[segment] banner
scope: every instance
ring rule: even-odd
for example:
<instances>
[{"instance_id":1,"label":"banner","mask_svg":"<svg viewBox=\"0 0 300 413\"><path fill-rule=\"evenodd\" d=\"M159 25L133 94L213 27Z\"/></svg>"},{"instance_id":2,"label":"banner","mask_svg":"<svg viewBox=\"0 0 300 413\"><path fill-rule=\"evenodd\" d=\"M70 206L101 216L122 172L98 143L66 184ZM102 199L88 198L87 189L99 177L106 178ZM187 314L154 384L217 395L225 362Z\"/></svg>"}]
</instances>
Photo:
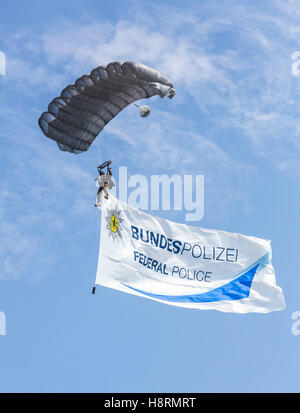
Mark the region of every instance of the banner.
<instances>
[{"instance_id":1,"label":"banner","mask_svg":"<svg viewBox=\"0 0 300 413\"><path fill-rule=\"evenodd\" d=\"M285 308L284 297L281 288L276 285L274 270L271 261L271 250L270 241L240 234L201 228L178 223L146 214L132 207L110 195L108 200L104 200L102 208L100 247L96 283L111 288L171 305L204 310L210 309L239 313L258 312L265 313Z\"/></svg>"}]
</instances>

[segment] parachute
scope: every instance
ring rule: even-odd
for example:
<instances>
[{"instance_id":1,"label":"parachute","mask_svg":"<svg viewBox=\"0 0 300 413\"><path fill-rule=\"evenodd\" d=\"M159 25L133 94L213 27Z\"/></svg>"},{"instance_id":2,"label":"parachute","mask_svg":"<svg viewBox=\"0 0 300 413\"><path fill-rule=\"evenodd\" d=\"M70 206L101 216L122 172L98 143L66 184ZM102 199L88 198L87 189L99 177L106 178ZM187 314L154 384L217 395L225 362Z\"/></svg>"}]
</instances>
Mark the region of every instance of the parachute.
<instances>
[{"instance_id":1,"label":"parachute","mask_svg":"<svg viewBox=\"0 0 300 413\"><path fill-rule=\"evenodd\" d=\"M101 66L96 68L88 75L84 75L76 80L75 84L69 85L62 91L60 97L53 98L48 107L48 112L44 112L40 117L38 123L45 136L56 141L61 150L77 154L88 150L97 136L110 121L122 110L130 104L138 100L158 95L162 98L167 97L171 99L176 94L172 81L160 72L143 64L135 62L115 62L109 64L105 67ZM145 118L150 112L150 108L143 105L140 109L140 115Z\"/></svg>"}]
</instances>

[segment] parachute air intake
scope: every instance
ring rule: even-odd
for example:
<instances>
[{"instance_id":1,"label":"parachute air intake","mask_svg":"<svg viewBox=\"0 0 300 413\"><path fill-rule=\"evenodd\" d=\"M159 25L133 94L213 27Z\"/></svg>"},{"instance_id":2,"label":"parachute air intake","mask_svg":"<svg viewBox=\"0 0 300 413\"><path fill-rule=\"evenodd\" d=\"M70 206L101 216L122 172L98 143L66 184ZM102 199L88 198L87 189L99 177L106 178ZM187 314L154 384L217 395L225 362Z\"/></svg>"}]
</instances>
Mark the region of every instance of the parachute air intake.
<instances>
[{"instance_id":1,"label":"parachute air intake","mask_svg":"<svg viewBox=\"0 0 300 413\"><path fill-rule=\"evenodd\" d=\"M130 104L138 100L156 95L172 98L176 94L172 81L160 72L140 63L132 62L115 62L109 64L105 67L101 66L93 70L89 75L85 75L76 80L75 85L69 85L62 91L60 96L52 100L48 107L48 112L44 112L39 119L38 123L44 134L48 137L56 141L61 150L77 154L88 150L93 141L105 126L109 122L122 110ZM147 106L140 106L140 115L144 117L149 115L151 109Z\"/></svg>"}]
</instances>

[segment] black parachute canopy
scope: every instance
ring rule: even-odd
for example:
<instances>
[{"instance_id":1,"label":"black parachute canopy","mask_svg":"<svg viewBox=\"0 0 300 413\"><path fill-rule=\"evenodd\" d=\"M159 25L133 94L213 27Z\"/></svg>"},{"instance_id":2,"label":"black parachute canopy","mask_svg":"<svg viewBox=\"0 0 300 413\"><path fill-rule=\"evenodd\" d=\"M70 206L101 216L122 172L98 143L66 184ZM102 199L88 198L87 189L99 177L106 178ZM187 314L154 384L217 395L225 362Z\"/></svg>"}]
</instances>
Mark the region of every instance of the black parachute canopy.
<instances>
[{"instance_id":1,"label":"black parachute canopy","mask_svg":"<svg viewBox=\"0 0 300 413\"><path fill-rule=\"evenodd\" d=\"M75 85L69 85L62 91L60 97L53 98L48 107L48 112L44 112L39 119L38 123L44 134L48 137L56 141L61 150L77 154L88 150L93 141L109 121L115 117L118 113L130 104L140 99L147 98L157 95L171 98L176 94L172 81L160 72L143 64L134 62L115 62L109 64L105 67L101 66L93 70L89 75L85 75L76 80Z\"/></svg>"}]
</instances>

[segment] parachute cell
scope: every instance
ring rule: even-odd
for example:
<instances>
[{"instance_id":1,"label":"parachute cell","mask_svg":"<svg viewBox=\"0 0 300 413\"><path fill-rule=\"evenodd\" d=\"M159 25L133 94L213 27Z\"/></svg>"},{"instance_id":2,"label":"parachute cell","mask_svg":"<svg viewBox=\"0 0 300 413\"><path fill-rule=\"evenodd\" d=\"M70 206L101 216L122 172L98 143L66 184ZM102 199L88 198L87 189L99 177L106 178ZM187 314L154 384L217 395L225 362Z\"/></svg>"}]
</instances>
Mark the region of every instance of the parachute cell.
<instances>
[{"instance_id":1,"label":"parachute cell","mask_svg":"<svg viewBox=\"0 0 300 413\"><path fill-rule=\"evenodd\" d=\"M69 85L61 92L61 96L52 100L48 107L48 112L44 112L41 116L38 123L44 134L48 137L56 141L61 150L73 153L80 153L88 150L93 141L106 125L111 120L122 110L130 104L140 99L147 98L157 95L172 98L176 93L171 80L158 71L140 63L132 62L113 62L104 67L100 66L92 71L89 75L85 75L76 80L75 85ZM148 108L140 115L144 117L150 113L150 108L146 106L139 109Z\"/></svg>"}]
</instances>

